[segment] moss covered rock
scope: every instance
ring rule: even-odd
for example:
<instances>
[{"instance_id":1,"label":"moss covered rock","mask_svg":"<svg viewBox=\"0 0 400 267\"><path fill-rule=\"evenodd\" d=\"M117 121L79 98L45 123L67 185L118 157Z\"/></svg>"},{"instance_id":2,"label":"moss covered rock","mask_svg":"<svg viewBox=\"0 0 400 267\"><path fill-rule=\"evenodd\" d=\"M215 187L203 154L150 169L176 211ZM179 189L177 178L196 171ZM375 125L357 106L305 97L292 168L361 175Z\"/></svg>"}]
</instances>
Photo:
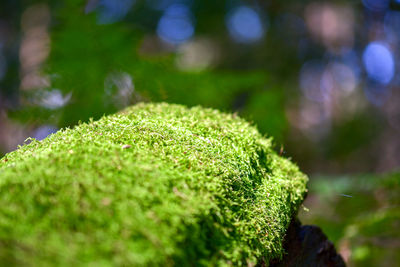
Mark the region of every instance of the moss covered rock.
<instances>
[{"instance_id":1,"label":"moss covered rock","mask_svg":"<svg viewBox=\"0 0 400 267\"><path fill-rule=\"evenodd\" d=\"M271 148L271 140L263 137L255 128L236 116L198 107L188 108L179 105L161 104L139 104L116 114L60 131L41 141L34 140L2 158L0 162L0 265L86 265L90 263L94 266L109 265L246 265L262 260L266 262L283 254L282 243L287 228L302 201L305 194L307 177L290 161L277 155Z\"/></svg>"}]
</instances>

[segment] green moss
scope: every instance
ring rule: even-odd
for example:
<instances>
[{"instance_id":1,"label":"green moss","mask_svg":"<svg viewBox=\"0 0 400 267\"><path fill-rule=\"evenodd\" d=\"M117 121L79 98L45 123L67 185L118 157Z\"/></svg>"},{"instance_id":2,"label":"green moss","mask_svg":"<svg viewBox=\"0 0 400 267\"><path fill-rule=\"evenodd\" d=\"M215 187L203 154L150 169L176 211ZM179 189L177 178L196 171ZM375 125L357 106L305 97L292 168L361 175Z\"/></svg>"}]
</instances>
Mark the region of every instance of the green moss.
<instances>
[{"instance_id":1,"label":"green moss","mask_svg":"<svg viewBox=\"0 0 400 267\"><path fill-rule=\"evenodd\" d=\"M64 129L39 142L35 140L0 159L0 265L11 265L102 265L246 265L261 258L267 261L282 255L282 241L290 220L296 213L306 191L306 178L292 162L278 156L271 148L271 140L263 138L256 129L240 118L213 110L196 107L190 109L179 105L157 104L139 104L114 115L79 125L73 129Z\"/></svg>"}]
</instances>

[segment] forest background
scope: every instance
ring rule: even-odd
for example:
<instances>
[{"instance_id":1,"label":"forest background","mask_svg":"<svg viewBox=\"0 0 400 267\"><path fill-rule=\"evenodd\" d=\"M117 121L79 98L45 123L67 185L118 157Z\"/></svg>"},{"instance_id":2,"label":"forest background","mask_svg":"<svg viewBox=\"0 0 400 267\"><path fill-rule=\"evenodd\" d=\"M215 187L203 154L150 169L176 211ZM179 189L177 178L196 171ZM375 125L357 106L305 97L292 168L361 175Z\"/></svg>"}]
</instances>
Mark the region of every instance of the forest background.
<instances>
[{"instance_id":1,"label":"forest background","mask_svg":"<svg viewBox=\"0 0 400 267\"><path fill-rule=\"evenodd\" d=\"M0 4L0 156L15 149L29 137L41 139L63 127L71 127L90 118L96 119L142 101L163 101L191 106L200 105L237 113L255 124L262 133L273 137L277 151L297 163L310 177L310 193L300 217L303 223L318 224L335 244L350 266L392 266L400 261L400 209L400 177L396 172L400 164L400 77L399 73L400 41L400 0L319 1L157 0L84 0L54 1L2 0Z\"/></svg>"}]
</instances>

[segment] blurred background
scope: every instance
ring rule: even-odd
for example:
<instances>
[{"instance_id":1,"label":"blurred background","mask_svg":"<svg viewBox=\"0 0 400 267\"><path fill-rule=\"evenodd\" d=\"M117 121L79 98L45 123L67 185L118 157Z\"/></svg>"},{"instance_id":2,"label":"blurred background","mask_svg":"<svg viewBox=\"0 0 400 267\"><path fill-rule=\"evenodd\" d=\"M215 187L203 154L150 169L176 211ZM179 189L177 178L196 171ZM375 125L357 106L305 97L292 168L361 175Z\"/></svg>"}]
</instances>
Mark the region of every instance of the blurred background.
<instances>
[{"instance_id":1,"label":"blurred background","mask_svg":"<svg viewBox=\"0 0 400 267\"><path fill-rule=\"evenodd\" d=\"M276 150L297 163L310 177L310 192L300 217L303 223L319 224L335 244L350 266L400 266L400 176L396 172L400 165L400 14L400 0L311 1L165 0L65 0L54 1L0 0L0 156L15 149L29 137L41 139L63 127L69 127L92 118L96 119L142 101L163 101L191 106L200 105L236 113L255 123L262 133L274 137Z\"/></svg>"}]
</instances>

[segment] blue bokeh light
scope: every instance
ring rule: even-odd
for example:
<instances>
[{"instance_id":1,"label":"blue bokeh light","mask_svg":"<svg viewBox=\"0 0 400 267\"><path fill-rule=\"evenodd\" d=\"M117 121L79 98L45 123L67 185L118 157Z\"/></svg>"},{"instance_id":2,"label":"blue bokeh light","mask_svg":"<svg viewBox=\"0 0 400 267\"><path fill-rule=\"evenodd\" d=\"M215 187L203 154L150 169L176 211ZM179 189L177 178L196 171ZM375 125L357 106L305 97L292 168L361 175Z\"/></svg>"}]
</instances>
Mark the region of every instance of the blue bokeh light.
<instances>
[{"instance_id":1,"label":"blue bokeh light","mask_svg":"<svg viewBox=\"0 0 400 267\"><path fill-rule=\"evenodd\" d=\"M378 12L382 12L388 9L389 8L390 0L362 0L363 3L366 8L372 11Z\"/></svg>"},{"instance_id":2,"label":"blue bokeh light","mask_svg":"<svg viewBox=\"0 0 400 267\"><path fill-rule=\"evenodd\" d=\"M100 0L96 8L98 9L98 23L101 24L110 24L119 21L125 17L135 2L135 0L117 0L119 1L111 0Z\"/></svg>"},{"instance_id":3,"label":"blue bokeh light","mask_svg":"<svg viewBox=\"0 0 400 267\"><path fill-rule=\"evenodd\" d=\"M38 140L42 140L48 136L49 135L57 132L58 130L59 129L52 125L43 125L36 129L33 135L33 139L34 138Z\"/></svg>"},{"instance_id":4,"label":"blue bokeh light","mask_svg":"<svg viewBox=\"0 0 400 267\"><path fill-rule=\"evenodd\" d=\"M193 36L195 30L194 28L192 16L190 9L186 5L182 4L174 4L167 8L158 23L157 29L157 33L160 38L164 41L168 43L173 45L177 45L183 43L188 40Z\"/></svg>"},{"instance_id":5,"label":"blue bokeh light","mask_svg":"<svg viewBox=\"0 0 400 267\"><path fill-rule=\"evenodd\" d=\"M384 43L375 41L370 43L365 49L363 53L363 61L368 77L372 80L378 83L387 85L393 79L395 71L395 64L393 56L389 49Z\"/></svg>"},{"instance_id":6,"label":"blue bokeh light","mask_svg":"<svg viewBox=\"0 0 400 267\"><path fill-rule=\"evenodd\" d=\"M236 42L243 43L253 43L258 41L264 37L265 33L265 25L262 21L258 12L256 12L253 8L246 6L239 6L230 12L227 16L226 22L229 32L231 36Z\"/></svg>"}]
</instances>

